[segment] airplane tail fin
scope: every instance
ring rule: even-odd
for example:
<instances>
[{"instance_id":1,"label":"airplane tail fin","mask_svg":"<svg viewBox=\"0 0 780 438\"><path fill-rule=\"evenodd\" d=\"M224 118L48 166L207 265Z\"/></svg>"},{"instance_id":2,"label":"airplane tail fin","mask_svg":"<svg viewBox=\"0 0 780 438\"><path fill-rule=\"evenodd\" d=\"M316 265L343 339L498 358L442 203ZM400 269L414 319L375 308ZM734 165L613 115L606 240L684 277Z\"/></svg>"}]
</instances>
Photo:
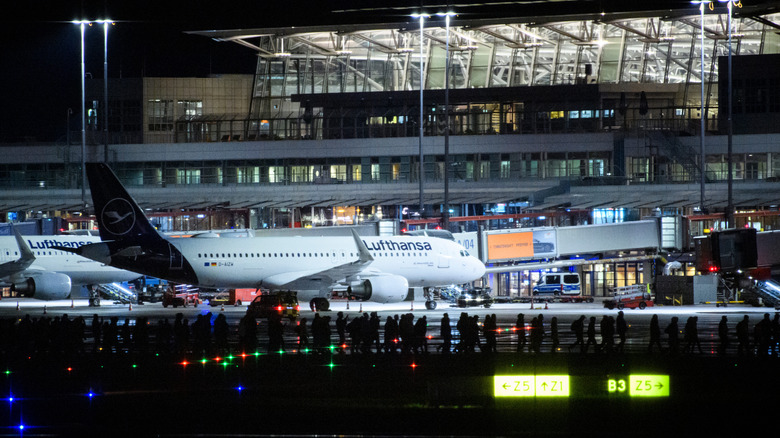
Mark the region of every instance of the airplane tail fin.
<instances>
[{"instance_id":1,"label":"airplane tail fin","mask_svg":"<svg viewBox=\"0 0 780 438\"><path fill-rule=\"evenodd\" d=\"M86 169L100 234L101 240L120 242L125 245L140 245L165 240L151 224L139 206L126 190L110 167L103 163L86 163Z\"/></svg>"},{"instance_id":2,"label":"airplane tail fin","mask_svg":"<svg viewBox=\"0 0 780 438\"><path fill-rule=\"evenodd\" d=\"M86 170L102 242L83 246L77 250L80 255L118 268L179 282L197 285L197 277L189 263L178 249L153 227L139 206L122 185L115 173L104 163L86 163Z\"/></svg>"}]
</instances>

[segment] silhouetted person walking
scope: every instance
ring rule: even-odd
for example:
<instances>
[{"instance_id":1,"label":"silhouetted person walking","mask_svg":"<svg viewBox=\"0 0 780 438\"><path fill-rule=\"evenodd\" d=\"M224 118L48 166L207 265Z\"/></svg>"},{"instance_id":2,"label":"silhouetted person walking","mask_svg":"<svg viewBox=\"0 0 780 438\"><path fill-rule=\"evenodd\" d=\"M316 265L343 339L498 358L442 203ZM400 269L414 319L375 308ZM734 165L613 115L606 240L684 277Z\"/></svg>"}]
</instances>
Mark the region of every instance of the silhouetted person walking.
<instances>
[{"instance_id":1,"label":"silhouetted person walking","mask_svg":"<svg viewBox=\"0 0 780 438\"><path fill-rule=\"evenodd\" d=\"M676 317L672 317L671 321L665 329L665 333L668 335L669 352L671 355L675 355L679 353L679 338L678 317L674 316Z\"/></svg>"},{"instance_id":2,"label":"silhouetted person walking","mask_svg":"<svg viewBox=\"0 0 780 438\"><path fill-rule=\"evenodd\" d=\"M344 348L346 341L346 330L349 318L344 316L343 312L339 311L337 315L336 324L336 328L339 341L339 348Z\"/></svg>"},{"instance_id":3,"label":"silhouetted person walking","mask_svg":"<svg viewBox=\"0 0 780 438\"><path fill-rule=\"evenodd\" d=\"M615 329L618 336L619 341L616 347L617 351L621 353L624 351L624 345L626 341L627 335L628 326L625 320L624 313L623 311L619 311L617 318L615 322Z\"/></svg>"},{"instance_id":4,"label":"silhouetted person walking","mask_svg":"<svg viewBox=\"0 0 780 438\"><path fill-rule=\"evenodd\" d=\"M769 354L770 344L772 337L772 322L768 313L765 313L763 319L757 323L754 329L755 331L756 344L757 348L757 353L759 357L767 357Z\"/></svg>"},{"instance_id":5,"label":"silhouetted person walking","mask_svg":"<svg viewBox=\"0 0 780 438\"><path fill-rule=\"evenodd\" d=\"M441 352L447 354L451 352L452 344L452 337L450 321L448 313L444 313L440 323L440 335L442 339Z\"/></svg>"},{"instance_id":6,"label":"silhouetted person walking","mask_svg":"<svg viewBox=\"0 0 780 438\"><path fill-rule=\"evenodd\" d=\"M719 346L719 355L725 355L730 344L728 323L727 316L723 315L720 322L718 326Z\"/></svg>"},{"instance_id":7,"label":"silhouetted person walking","mask_svg":"<svg viewBox=\"0 0 780 438\"><path fill-rule=\"evenodd\" d=\"M305 317L300 319L298 323L295 327L295 331L298 338L298 352L300 353L307 352L309 348L309 338L307 324L307 320Z\"/></svg>"},{"instance_id":8,"label":"silhouetted person walking","mask_svg":"<svg viewBox=\"0 0 780 438\"><path fill-rule=\"evenodd\" d=\"M587 329L587 339L585 345L583 349L583 353L587 353L588 350L591 345L598 351L598 345L596 339L596 318L597 317L593 316L589 318L589 323Z\"/></svg>"},{"instance_id":9,"label":"silhouetted person walking","mask_svg":"<svg viewBox=\"0 0 780 438\"><path fill-rule=\"evenodd\" d=\"M522 352L526 346L527 340L525 330L524 314L521 313L517 315L517 317L515 325L515 329L517 334L517 352Z\"/></svg>"},{"instance_id":10,"label":"silhouetted person walking","mask_svg":"<svg viewBox=\"0 0 780 438\"><path fill-rule=\"evenodd\" d=\"M580 349L580 352L584 352L585 348L584 335L584 327L585 315L581 315L579 318L572 322L571 326L571 330L575 335L575 341L569 348L569 352L579 345Z\"/></svg>"},{"instance_id":11,"label":"silhouetted person walking","mask_svg":"<svg viewBox=\"0 0 780 438\"><path fill-rule=\"evenodd\" d=\"M614 343L614 321L612 317L608 315L603 315L600 325L602 340L599 350L606 353L611 353L613 349Z\"/></svg>"},{"instance_id":12,"label":"silhouetted person walking","mask_svg":"<svg viewBox=\"0 0 780 438\"><path fill-rule=\"evenodd\" d=\"M652 353L653 349L653 346L657 346L659 352L662 352L663 350L661 343L661 331L658 316L659 315L655 314L651 317L650 328L650 340L648 346L648 353Z\"/></svg>"}]
</instances>

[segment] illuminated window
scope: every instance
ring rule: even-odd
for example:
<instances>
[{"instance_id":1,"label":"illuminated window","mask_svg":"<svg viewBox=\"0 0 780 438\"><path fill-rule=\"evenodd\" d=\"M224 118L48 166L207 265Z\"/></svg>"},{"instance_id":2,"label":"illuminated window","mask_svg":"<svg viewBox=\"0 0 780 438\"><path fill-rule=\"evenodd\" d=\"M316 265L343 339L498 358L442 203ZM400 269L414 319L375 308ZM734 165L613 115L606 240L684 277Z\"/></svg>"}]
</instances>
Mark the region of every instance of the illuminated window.
<instances>
[{"instance_id":1,"label":"illuminated window","mask_svg":"<svg viewBox=\"0 0 780 438\"><path fill-rule=\"evenodd\" d=\"M179 116L183 116L189 119L199 116L203 116L203 102L199 101L179 100L177 103L177 113Z\"/></svg>"},{"instance_id":2,"label":"illuminated window","mask_svg":"<svg viewBox=\"0 0 780 438\"><path fill-rule=\"evenodd\" d=\"M172 100L150 99L147 103L147 109L148 131L173 131L174 109Z\"/></svg>"},{"instance_id":3,"label":"illuminated window","mask_svg":"<svg viewBox=\"0 0 780 438\"><path fill-rule=\"evenodd\" d=\"M269 174L269 183L280 183L284 182L285 178L285 170L284 166L270 166L268 170Z\"/></svg>"}]
</instances>

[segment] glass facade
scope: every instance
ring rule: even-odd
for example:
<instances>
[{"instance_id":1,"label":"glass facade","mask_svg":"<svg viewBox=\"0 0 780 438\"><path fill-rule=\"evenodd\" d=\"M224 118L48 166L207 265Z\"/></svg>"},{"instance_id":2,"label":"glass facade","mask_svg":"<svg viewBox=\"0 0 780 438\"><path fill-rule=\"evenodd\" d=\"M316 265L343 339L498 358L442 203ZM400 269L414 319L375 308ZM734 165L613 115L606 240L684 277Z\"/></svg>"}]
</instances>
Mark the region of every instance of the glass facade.
<instances>
[{"instance_id":1,"label":"glass facade","mask_svg":"<svg viewBox=\"0 0 780 438\"><path fill-rule=\"evenodd\" d=\"M259 56L254 95L253 115L265 118L301 117L304 109L289 100L292 95L419 90L421 68L425 89L444 89L446 77L445 46L450 48L450 89L460 89L577 84L682 84L684 89L674 104L692 107L700 105L700 84L704 78L708 96L715 96L719 72L716 58L729 54L740 55L780 53L780 39L771 23L779 20L780 14L768 14L756 19L736 13L731 22L731 44L729 43L728 12L726 6L704 11L703 19L696 6L688 10L673 10L664 16L624 17L607 16L596 19L562 20L558 17L534 17L534 23L518 21L476 20L460 23L455 19L447 29L443 20L427 20L421 39L418 28L386 24L343 30L336 26L329 30L300 28L238 35L231 31L230 40L258 47ZM715 109L717 102L709 101L704 105Z\"/></svg>"}]
</instances>

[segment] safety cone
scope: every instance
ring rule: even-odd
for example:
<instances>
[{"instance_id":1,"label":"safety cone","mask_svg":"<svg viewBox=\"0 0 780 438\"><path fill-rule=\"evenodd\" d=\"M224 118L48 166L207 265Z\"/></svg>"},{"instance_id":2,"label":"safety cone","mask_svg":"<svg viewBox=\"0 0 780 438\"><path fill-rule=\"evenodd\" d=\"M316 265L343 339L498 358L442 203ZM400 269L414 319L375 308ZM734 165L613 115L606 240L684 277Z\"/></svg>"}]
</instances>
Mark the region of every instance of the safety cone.
<instances>
[{"instance_id":1,"label":"safety cone","mask_svg":"<svg viewBox=\"0 0 780 438\"><path fill-rule=\"evenodd\" d=\"M411 304L410 311L413 312L414 310L414 304L413 306L414 302L412 301L411 300Z\"/></svg>"},{"instance_id":2,"label":"safety cone","mask_svg":"<svg viewBox=\"0 0 780 438\"><path fill-rule=\"evenodd\" d=\"M224 302L221 306L221 310L223 313L225 309L224 304Z\"/></svg>"},{"instance_id":3,"label":"safety cone","mask_svg":"<svg viewBox=\"0 0 780 438\"><path fill-rule=\"evenodd\" d=\"M132 311L132 302L130 302L129 305L128 311Z\"/></svg>"},{"instance_id":4,"label":"safety cone","mask_svg":"<svg viewBox=\"0 0 780 438\"><path fill-rule=\"evenodd\" d=\"M545 305L544 309L547 310L548 310L548 302L545 301Z\"/></svg>"}]
</instances>

